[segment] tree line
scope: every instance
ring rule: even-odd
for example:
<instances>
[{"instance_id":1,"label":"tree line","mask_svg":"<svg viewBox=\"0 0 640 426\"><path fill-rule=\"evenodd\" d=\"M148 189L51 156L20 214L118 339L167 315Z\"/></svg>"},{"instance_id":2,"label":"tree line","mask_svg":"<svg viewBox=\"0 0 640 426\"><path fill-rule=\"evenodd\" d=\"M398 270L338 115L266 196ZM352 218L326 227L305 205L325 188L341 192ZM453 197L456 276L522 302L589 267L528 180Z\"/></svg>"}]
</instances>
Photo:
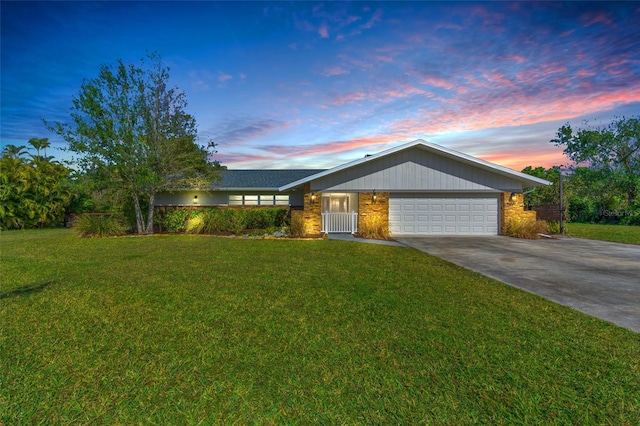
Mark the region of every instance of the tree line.
<instances>
[{"instance_id":1,"label":"tree line","mask_svg":"<svg viewBox=\"0 0 640 426\"><path fill-rule=\"evenodd\" d=\"M640 119L636 117L627 118L621 117L604 126L590 126L586 121L583 127L574 131L568 123L559 128L555 137L549 142L564 148L563 152L572 163L566 166L556 166L548 168L527 166L522 172L551 181L553 185L525 191L525 203L529 208L546 204L560 204L559 180L561 172L563 181L563 204L566 208L566 215L569 220L575 222L600 223L616 223L632 225L640 225L640 201L637 196L640 191Z\"/></svg>"}]
</instances>

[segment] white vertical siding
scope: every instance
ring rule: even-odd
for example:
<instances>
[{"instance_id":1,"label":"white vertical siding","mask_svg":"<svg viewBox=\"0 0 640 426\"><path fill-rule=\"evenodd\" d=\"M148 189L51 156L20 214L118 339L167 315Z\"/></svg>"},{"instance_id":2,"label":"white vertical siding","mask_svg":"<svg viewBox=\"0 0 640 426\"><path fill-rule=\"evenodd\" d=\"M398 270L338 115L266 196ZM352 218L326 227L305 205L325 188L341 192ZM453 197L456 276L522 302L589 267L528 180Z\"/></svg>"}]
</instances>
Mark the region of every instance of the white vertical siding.
<instances>
[{"instance_id":1,"label":"white vertical siding","mask_svg":"<svg viewBox=\"0 0 640 426\"><path fill-rule=\"evenodd\" d=\"M314 190L349 191L365 191L375 189L379 191L500 191L505 192L522 190L521 182L503 175L486 170L457 160L417 148L412 148L375 160L319 178L311 183Z\"/></svg>"}]
</instances>

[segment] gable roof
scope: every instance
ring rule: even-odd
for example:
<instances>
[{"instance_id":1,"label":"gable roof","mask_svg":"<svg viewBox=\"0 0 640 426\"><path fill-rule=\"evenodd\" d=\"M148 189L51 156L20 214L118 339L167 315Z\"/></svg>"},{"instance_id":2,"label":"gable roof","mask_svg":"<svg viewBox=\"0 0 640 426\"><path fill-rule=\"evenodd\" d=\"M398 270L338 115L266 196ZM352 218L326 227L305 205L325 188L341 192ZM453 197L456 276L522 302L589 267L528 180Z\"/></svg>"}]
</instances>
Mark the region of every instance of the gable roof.
<instances>
[{"instance_id":1,"label":"gable roof","mask_svg":"<svg viewBox=\"0 0 640 426\"><path fill-rule=\"evenodd\" d=\"M265 190L276 191L282 186L293 181L296 181L321 172L326 171L323 169L295 169L283 170L263 169L261 170L225 170L221 172L221 179L213 185L212 189L221 190Z\"/></svg>"},{"instance_id":2,"label":"gable roof","mask_svg":"<svg viewBox=\"0 0 640 426\"><path fill-rule=\"evenodd\" d=\"M417 147L461 162L470 165L521 181L527 187L550 185L551 182L529 175L489 162L434 144L433 144L420 139L407 143L348 163L304 177L280 187L279 190L284 191L298 187L306 183L340 171L354 167L410 148Z\"/></svg>"}]
</instances>

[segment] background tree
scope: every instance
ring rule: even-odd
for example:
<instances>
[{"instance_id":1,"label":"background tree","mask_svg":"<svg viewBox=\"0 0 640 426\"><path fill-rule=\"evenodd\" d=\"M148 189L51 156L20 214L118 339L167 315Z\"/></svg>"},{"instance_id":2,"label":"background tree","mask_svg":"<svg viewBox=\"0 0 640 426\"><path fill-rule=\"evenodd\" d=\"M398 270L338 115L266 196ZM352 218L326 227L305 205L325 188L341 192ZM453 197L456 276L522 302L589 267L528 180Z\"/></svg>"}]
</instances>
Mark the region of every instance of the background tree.
<instances>
[{"instance_id":1,"label":"background tree","mask_svg":"<svg viewBox=\"0 0 640 426\"><path fill-rule=\"evenodd\" d=\"M66 208L72 200L72 192L68 179L70 171L66 167L50 158L40 155L40 150L49 145L48 138L38 139L34 138L29 141L36 151L35 155L27 153L23 146L17 147L13 145L6 146L0 159L0 229L20 229L53 226L63 221Z\"/></svg>"},{"instance_id":2,"label":"background tree","mask_svg":"<svg viewBox=\"0 0 640 426\"><path fill-rule=\"evenodd\" d=\"M569 124L562 126L557 133L557 137L549 141L557 146L563 146L565 155L576 163L587 163L589 167L606 175L612 184L626 193L627 207L632 208L635 203L637 194L640 188L640 119L636 117L628 118L623 117L614 121L607 126L579 129L575 134Z\"/></svg>"},{"instance_id":3,"label":"background tree","mask_svg":"<svg viewBox=\"0 0 640 426\"><path fill-rule=\"evenodd\" d=\"M557 166L547 169L540 167L533 168L532 166L528 166L521 171L523 173L550 181L553 185L548 185L537 187L524 189L524 201L527 208L548 204L559 204L559 172L560 168Z\"/></svg>"},{"instance_id":4,"label":"background tree","mask_svg":"<svg viewBox=\"0 0 640 426\"><path fill-rule=\"evenodd\" d=\"M120 59L115 66L102 65L97 77L83 83L71 109L71 123L57 123L49 127L63 137L69 144L68 149L80 156L75 160L82 170L89 171L93 179L99 180L103 187L122 190L128 193L134 207L137 231L141 234L153 232L154 198L159 191L177 188L208 186L217 175L218 163L209 159L215 144L211 143L205 148L196 143L197 132L195 119L185 112L187 104L185 94L176 88L168 88L169 72L157 54L152 54L138 66L126 64Z\"/></svg>"}]
</instances>

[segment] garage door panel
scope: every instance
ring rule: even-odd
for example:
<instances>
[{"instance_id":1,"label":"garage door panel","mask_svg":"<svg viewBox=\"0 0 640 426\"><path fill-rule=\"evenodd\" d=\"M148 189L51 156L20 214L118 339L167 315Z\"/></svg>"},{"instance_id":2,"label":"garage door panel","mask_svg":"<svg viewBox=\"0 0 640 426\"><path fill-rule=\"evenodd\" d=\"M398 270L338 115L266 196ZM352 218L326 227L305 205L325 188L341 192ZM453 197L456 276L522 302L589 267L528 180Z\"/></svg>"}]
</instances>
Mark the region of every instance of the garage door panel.
<instances>
[{"instance_id":1,"label":"garage door panel","mask_svg":"<svg viewBox=\"0 0 640 426\"><path fill-rule=\"evenodd\" d=\"M449 195L437 196L391 195L389 208L390 230L392 234L399 235L496 235L498 231L498 196L487 196L473 195L459 196Z\"/></svg>"}]
</instances>

